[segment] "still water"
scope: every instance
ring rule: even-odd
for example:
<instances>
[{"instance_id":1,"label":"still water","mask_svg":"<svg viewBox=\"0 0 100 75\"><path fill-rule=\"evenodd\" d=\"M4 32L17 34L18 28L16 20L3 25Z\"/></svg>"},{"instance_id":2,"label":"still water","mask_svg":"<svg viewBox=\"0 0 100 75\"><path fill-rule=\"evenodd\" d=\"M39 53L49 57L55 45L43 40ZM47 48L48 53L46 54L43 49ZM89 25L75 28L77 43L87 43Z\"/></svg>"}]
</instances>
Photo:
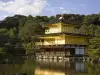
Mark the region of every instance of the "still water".
<instances>
[{"instance_id":1,"label":"still water","mask_svg":"<svg viewBox=\"0 0 100 75\"><path fill-rule=\"evenodd\" d=\"M28 75L100 75L100 64L94 64L90 62L77 61L71 62L65 61L67 62L63 61L59 61L53 60L54 61L48 60L41 60L35 61L31 59L30 60L24 59L14 59L8 62L9 63L0 64L0 75L15 75L17 73L26 73Z\"/></svg>"}]
</instances>

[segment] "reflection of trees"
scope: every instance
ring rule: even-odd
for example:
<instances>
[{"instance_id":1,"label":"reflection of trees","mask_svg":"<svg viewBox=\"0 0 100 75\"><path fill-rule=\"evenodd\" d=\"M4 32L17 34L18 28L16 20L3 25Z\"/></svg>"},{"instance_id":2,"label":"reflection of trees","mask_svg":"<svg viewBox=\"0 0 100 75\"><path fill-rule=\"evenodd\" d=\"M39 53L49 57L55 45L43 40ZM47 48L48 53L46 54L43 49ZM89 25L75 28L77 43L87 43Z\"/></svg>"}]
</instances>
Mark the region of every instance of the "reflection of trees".
<instances>
[{"instance_id":1,"label":"reflection of trees","mask_svg":"<svg viewBox=\"0 0 100 75\"><path fill-rule=\"evenodd\" d=\"M21 66L23 65L19 64L20 65L16 64L0 64L0 75L11 75L15 73L20 72Z\"/></svg>"},{"instance_id":2,"label":"reflection of trees","mask_svg":"<svg viewBox=\"0 0 100 75\"><path fill-rule=\"evenodd\" d=\"M87 65L88 75L100 75L100 64L95 64L87 63Z\"/></svg>"},{"instance_id":3,"label":"reflection of trees","mask_svg":"<svg viewBox=\"0 0 100 75\"><path fill-rule=\"evenodd\" d=\"M35 72L38 71L45 72L45 71L49 73L54 74L52 73L58 74L60 73L66 75L99 75L100 73L100 64L94 64L82 62L77 62L79 63L75 62L63 62L65 61L59 62L58 61L56 62L51 61L53 62L50 61L48 62L49 61L45 62L42 61L36 62L36 66L35 63L35 61L33 60L19 59L15 59L17 60L13 60L12 59L11 64L0 64L0 75L10 75L14 74L18 72L23 73L25 73L29 75L35 75ZM77 71L76 70L76 65L77 67L76 63L80 65L77 66L81 67L79 66L83 63L85 67L84 70L85 71L79 71L81 72Z\"/></svg>"},{"instance_id":4,"label":"reflection of trees","mask_svg":"<svg viewBox=\"0 0 100 75\"><path fill-rule=\"evenodd\" d=\"M25 72L29 75L35 75L35 61L33 60L25 60L25 64L22 65L21 71L24 72Z\"/></svg>"},{"instance_id":5,"label":"reflection of trees","mask_svg":"<svg viewBox=\"0 0 100 75\"><path fill-rule=\"evenodd\" d=\"M35 69L34 61L30 60L24 60L26 61L22 60L16 60L14 61L13 59L13 63L9 64L0 64L0 75L11 75L19 72L20 73L27 73L29 75L34 75L34 67Z\"/></svg>"}]
</instances>

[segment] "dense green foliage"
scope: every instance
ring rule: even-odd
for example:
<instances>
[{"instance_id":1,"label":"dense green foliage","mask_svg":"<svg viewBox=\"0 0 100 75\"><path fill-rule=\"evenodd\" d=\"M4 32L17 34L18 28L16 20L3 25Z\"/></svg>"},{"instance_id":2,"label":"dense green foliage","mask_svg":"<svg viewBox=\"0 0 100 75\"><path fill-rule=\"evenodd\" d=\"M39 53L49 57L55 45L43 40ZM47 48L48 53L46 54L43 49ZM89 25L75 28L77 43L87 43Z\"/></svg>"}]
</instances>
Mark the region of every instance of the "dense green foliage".
<instances>
[{"instance_id":1,"label":"dense green foliage","mask_svg":"<svg viewBox=\"0 0 100 75\"><path fill-rule=\"evenodd\" d=\"M0 23L0 41L3 41L1 42L0 43L1 44L0 47L1 45L0 54L1 56L3 52L6 55L10 54L13 55L20 54L20 52L22 53L26 53L22 51L26 51L27 55L30 52L34 45L34 41L37 37L37 35L44 34L44 28L47 24L52 23L58 22L60 20L58 19L61 15L59 14L55 16L46 17L48 16L36 16L34 17L30 15L29 16L17 15L16 15L12 17L7 17L2 21ZM89 45L87 54L90 56L96 57L100 57L100 46L99 48L100 44L100 14L83 15L75 14L65 14L63 15L64 19L63 22L70 24L73 24L77 25L77 29L78 29L80 33L84 33L89 34L94 36L96 37L90 38L89 42L91 44ZM18 49L21 48L20 50Z\"/></svg>"}]
</instances>

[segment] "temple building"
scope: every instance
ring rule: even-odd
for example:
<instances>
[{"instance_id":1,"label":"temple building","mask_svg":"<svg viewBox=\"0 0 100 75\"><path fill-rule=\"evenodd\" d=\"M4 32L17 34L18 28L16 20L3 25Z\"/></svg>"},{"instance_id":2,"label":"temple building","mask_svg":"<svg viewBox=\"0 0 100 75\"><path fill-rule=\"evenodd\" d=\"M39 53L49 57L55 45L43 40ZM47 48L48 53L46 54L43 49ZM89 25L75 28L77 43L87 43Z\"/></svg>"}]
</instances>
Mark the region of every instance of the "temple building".
<instances>
[{"instance_id":1,"label":"temple building","mask_svg":"<svg viewBox=\"0 0 100 75\"><path fill-rule=\"evenodd\" d=\"M81 33L79 33L77 27L76 29L76 25L75 25L64 23L60 20L59 22L52 24L48 24L46 27L45 31L45 35L41 35L39 38L39 42L36 42L36 43L40 48L37 52L37 56L39 56L39 55L45 58L53 56L54 57L77 57L84 56L86 54L86 50L88 45L88 40L89 36L85 34ZM62 19L61 16L60 19Z\"/></svg>"}]
</instances>

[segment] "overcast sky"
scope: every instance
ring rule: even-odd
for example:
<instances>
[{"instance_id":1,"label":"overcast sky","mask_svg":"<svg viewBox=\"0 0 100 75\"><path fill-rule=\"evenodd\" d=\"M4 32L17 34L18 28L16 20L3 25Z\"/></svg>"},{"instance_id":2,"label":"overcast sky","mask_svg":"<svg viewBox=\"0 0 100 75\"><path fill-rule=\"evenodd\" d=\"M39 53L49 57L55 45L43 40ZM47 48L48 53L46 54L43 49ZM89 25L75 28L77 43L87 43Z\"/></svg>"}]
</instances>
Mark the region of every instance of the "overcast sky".
<instances>
[{"instance_id":1,"label":"overcast sky","mask_svg":"<svg viewBox=\"0 0 100 75\"><path fill-rule=\"evenodd\" d=\"M0 0L0 20L1 20L8 16L12 16L16 14L27 15L25 16L30 15L34 16L39 15L44 15L49 16L59 14L69 13L78 14L88 14L99 13L100 11L100 0Z\"/></svg>"}]
</instances>

